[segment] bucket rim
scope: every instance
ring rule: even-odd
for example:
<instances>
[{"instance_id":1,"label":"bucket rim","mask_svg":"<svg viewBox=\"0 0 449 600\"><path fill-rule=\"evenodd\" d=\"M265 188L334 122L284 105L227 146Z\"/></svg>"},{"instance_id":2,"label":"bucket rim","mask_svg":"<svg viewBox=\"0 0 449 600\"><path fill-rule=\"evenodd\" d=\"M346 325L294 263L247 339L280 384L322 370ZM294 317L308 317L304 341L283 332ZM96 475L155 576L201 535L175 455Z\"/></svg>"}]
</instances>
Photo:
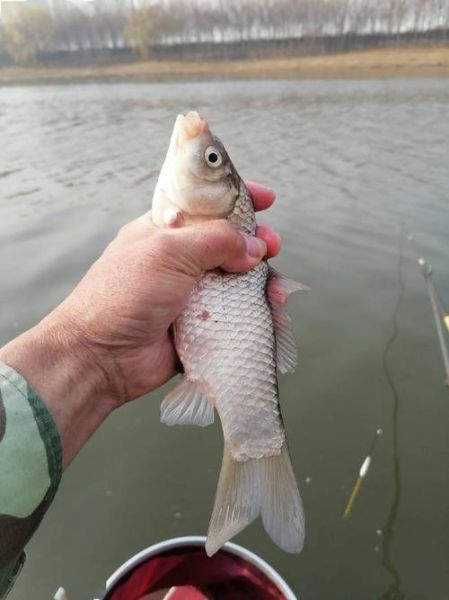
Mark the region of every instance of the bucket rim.
<instances>
[{"instance_id":1,"label":"bucket rim","mask_svg":"<svg viewBox=\"0 0 449 600\"><path fill-rule=\"evenodd\" d=\"M182 536L162 541L152 545L138 552L130 558L114 571L106 581L106 593L128 572L136 567L145 560L162 552L165 551L186 546L193 546L204 547L207 538L204 536ZM243 547L232 542L226 542L221 549L243 558L261 570L279 589L285 596L286 600L298 600L298 598L278 572L270 565L258 555Z\"/></svg>"}]
</instances>

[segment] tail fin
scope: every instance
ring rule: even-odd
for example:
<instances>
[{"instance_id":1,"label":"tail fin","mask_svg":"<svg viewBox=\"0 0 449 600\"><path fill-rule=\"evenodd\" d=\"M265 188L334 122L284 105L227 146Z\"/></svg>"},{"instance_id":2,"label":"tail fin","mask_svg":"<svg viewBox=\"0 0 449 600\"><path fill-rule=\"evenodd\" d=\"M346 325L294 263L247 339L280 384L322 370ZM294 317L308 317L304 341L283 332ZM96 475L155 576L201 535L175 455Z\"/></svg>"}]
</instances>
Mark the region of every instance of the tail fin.
<instances>
[{"instance_id":1,"label":"tail fin","mask_svg":"<svg viewBox=\"0 0 449 600\"><path fill-rule=\"evenodd\" d=\"M277 545L286 551L292 553L301 552L304 541L304 517L302 504L286 445L284 445L279 455L258 459L250 459L243 462L235 461L225 444L222 466L206 544L206 551L209 556L213 555L223 544L245 528L260 514L266 531Z\"/></svg>"}]
</instances>

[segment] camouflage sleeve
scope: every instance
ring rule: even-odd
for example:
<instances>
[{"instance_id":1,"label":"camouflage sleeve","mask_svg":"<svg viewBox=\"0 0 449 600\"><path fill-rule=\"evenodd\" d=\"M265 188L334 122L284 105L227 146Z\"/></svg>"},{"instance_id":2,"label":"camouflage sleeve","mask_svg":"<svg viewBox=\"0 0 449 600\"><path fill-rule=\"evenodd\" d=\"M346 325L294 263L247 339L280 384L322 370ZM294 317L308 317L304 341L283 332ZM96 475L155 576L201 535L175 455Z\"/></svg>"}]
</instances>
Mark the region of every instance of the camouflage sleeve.
<instances>
[{"instance_id":1,"label":"camouflage sleeve","mask_svg":"<svg viewBox=\"0 0 449 600\"><path fill-rule=\"evenodd\" d=\"M55 494L61 478L62 468L62 451L60 437L52 417L45 405L27 381L19 374L7 365L0 363L0 599L4 597L11 588L21 569L25 560L24 547L38 526Z\"/></svg>"}]
</instances>

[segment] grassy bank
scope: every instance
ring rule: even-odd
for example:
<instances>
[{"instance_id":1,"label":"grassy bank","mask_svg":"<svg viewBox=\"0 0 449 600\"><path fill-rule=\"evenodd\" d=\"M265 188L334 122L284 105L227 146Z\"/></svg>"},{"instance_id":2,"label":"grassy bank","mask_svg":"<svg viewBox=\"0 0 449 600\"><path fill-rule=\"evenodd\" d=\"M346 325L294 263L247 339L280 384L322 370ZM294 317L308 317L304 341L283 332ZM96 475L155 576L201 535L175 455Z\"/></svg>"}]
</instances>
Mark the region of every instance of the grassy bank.
<instances>
[{"instance_id":1,"label":"grassy bank","mask_svg":"<svg viewBox=\"0 0 449 600\"><path fill-rule=\"evenodd\" d=\"M190 62L174 61L153 61L86 67L17 67L0 69L0 84L61 82L70 81L115 80L158 81L196 79L291 78L354 78L377 77L434 76L449 76L449 47L436 47L432 48L417 48L379 49L320 56L260 59L227 62L221 61L194 61Z\"/></svg>"}]
</instances>

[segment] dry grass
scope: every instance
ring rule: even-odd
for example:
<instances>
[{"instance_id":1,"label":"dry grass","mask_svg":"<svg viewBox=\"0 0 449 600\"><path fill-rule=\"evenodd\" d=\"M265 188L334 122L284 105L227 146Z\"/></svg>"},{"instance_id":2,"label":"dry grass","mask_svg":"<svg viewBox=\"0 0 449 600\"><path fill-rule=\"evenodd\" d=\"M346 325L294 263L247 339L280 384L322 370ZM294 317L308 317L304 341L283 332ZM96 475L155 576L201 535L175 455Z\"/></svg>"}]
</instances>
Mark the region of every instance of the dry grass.
<instances>
[{"instance_id":1,"label":"dry grass","mask_svg":"<svg viewBox=\"0 0 449 600\"><path fill-rule=\"evenodd\" d=\"M196 79L291 78L340 78L381 77L432 76L449 76L449 47L435 47L433 48L411 48L368 50L321 56L243 60L230 62L222 61L151 61L88 67L7 68L0 69L0 84L8 84L34 82L43 82L103 80L125 80L154 81Z\"/></svg>"}]
</instances>

